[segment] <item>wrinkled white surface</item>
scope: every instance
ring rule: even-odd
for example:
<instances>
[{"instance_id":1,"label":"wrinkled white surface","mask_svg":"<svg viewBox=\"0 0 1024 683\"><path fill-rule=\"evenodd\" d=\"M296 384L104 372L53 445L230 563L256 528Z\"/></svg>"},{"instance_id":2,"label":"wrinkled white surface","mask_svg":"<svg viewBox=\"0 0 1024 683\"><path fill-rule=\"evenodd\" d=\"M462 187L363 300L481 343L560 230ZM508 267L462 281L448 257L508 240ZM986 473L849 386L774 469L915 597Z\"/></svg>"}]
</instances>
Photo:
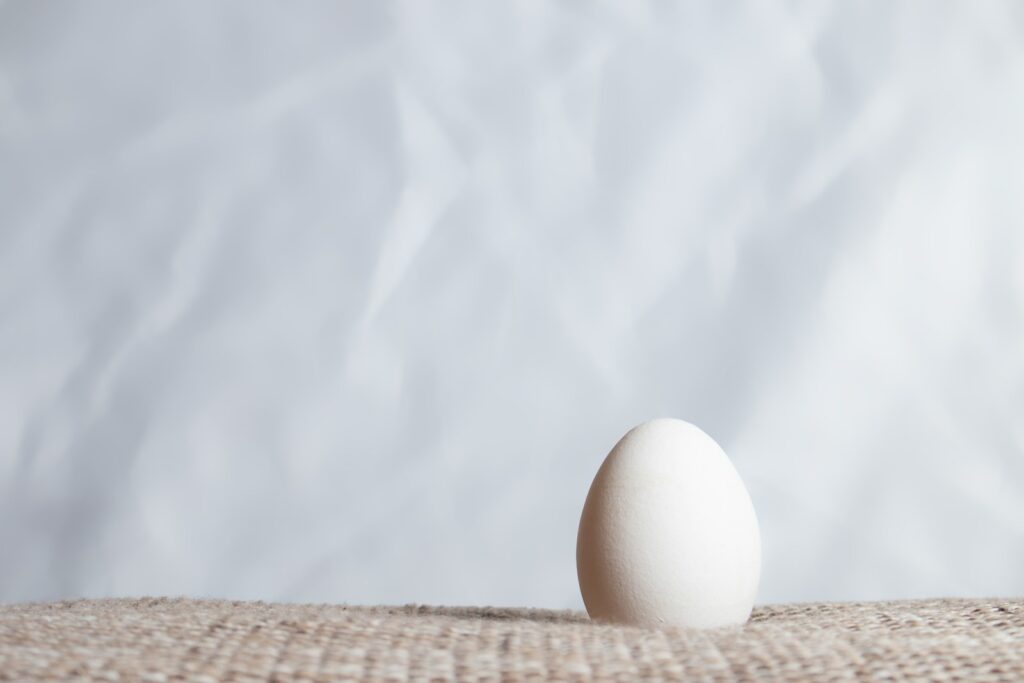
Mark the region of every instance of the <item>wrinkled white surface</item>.
<instances>
[{"instance_id":1,"label":"wrinkled white surface","mask_svg":"<svg viewBox=\"0 0 1024 683\"><path fill-rule=\"evenodd\" d=\"M31 2L0 3L0 600L131 594L185 594L267 599L579 606L573 548L580 510L595 468L625 429L652 416L673 415L698 424L731 454L758 509L764 544L761 601L1024 593L1024 17L1018 3L801 2L637 3Z\"/></svg>"},{"instance_id":2,"label":"wrinkled white surface","mask_svg":"<svg viewBox=\"0 0 1024 683\"><path fill-rule=\"evenodd\" d=\"M719 445L698 427L678 419L658 418L634 427L619 440L600 467L587 494L577 537L577 568L581 594L591 619L636 625L705 628L740 625L749 619L756 596L761 568L761 546L756 514L739 474Z\"/></svg>"}]
</instances>

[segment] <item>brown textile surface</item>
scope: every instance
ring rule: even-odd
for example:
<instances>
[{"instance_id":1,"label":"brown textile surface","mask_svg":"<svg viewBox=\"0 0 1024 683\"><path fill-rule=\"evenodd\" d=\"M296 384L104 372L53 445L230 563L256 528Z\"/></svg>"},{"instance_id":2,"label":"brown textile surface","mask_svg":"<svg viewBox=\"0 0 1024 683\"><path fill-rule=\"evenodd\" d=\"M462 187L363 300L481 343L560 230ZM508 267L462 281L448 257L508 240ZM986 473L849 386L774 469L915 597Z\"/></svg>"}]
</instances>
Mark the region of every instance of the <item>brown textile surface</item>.
<instances>
[{"instance_id":1,"label":"brown textile surface","mask_svg":"<svg viewBox=\"0 0 1024 683\"><path fill-rule=\"evenodd\" d=\"M870 603L802 604L758 607L747 626L706 631L637 628L593 623L580 613L524 609L318 606L176 599L119 599L0 606L0 680L310 681L559 680L571 681L716 680L836 681L863 678L906 680L1024 680L1024 600L938 600Z\"/></svg>"}]
</instances>

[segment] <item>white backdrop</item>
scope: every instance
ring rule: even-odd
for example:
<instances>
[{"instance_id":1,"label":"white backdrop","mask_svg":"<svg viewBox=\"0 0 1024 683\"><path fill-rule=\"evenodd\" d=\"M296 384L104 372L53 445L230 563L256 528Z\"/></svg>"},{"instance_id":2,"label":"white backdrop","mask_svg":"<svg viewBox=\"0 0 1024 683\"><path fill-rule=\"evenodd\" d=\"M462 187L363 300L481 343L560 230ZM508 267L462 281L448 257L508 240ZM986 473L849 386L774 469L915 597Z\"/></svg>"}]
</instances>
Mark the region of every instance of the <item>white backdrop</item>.
<instances>
[{"instance_id":1,"label":"white backdrop","mask_svg":"<svg viewBox=\"0 0 1024 683\"><path fill-rule=\"evenodd\" d=\"M678 416L702 426L731 454L758 508L766 552L760 602L1024 593L1024 13L1015 2L477 3L11 2L0 3L0 601L156 593L308 601L456 603L580 607L573 554L579 510L600 460L628 427L653 416Z\"/></svg>"}]
</instances>

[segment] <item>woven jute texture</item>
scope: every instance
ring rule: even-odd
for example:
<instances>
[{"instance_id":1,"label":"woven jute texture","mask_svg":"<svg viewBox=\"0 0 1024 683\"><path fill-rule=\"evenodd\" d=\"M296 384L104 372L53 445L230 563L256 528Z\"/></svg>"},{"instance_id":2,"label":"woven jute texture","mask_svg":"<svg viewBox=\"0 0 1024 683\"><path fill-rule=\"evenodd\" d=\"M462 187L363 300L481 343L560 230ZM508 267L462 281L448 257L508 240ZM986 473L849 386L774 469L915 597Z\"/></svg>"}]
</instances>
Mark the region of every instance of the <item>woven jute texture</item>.
<instances>
[{"instance_id":1,"label":"woven jute texture","mask_svg":"<svg viewBox=\"0 0 1024 683\"><path fill-rule=\"evenodd\" d=\"M521 609L319 606L171 599L83 601L0 606L0 680L301 681L525 681L529 680L596 681L669 680L719 681L966 680L1024 680L1024 600L953 600L768 606L757 608L747 626L704 631L636 628L593 623L580 613Z\"/></svg>"}]
</instances>

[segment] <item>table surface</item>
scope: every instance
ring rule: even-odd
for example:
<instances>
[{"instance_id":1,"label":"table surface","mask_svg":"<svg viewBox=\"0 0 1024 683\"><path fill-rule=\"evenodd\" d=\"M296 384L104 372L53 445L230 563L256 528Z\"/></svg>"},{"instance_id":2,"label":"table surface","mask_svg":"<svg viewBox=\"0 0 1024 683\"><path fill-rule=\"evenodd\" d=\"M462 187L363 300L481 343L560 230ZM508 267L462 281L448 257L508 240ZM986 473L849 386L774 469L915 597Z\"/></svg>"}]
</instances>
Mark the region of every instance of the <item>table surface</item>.
<instances>
[{"instance_id":1,"label":"table surface","mask_svg":"<svg viewBox=\"0 0 1024 683\"><path fill-rule=\"evenodd\" d=\"M280 604L161 598L143 598L0 605L0 680L303 681L473 681L773 680L792 681L877 679L900 680L1024 680L1024 599L944 599L894 602L793 604L757 607L746 626L701 631L675 628L642 628L593 623L582 613L510 608L376 607Z\"/></svg>"}]
</instances>

